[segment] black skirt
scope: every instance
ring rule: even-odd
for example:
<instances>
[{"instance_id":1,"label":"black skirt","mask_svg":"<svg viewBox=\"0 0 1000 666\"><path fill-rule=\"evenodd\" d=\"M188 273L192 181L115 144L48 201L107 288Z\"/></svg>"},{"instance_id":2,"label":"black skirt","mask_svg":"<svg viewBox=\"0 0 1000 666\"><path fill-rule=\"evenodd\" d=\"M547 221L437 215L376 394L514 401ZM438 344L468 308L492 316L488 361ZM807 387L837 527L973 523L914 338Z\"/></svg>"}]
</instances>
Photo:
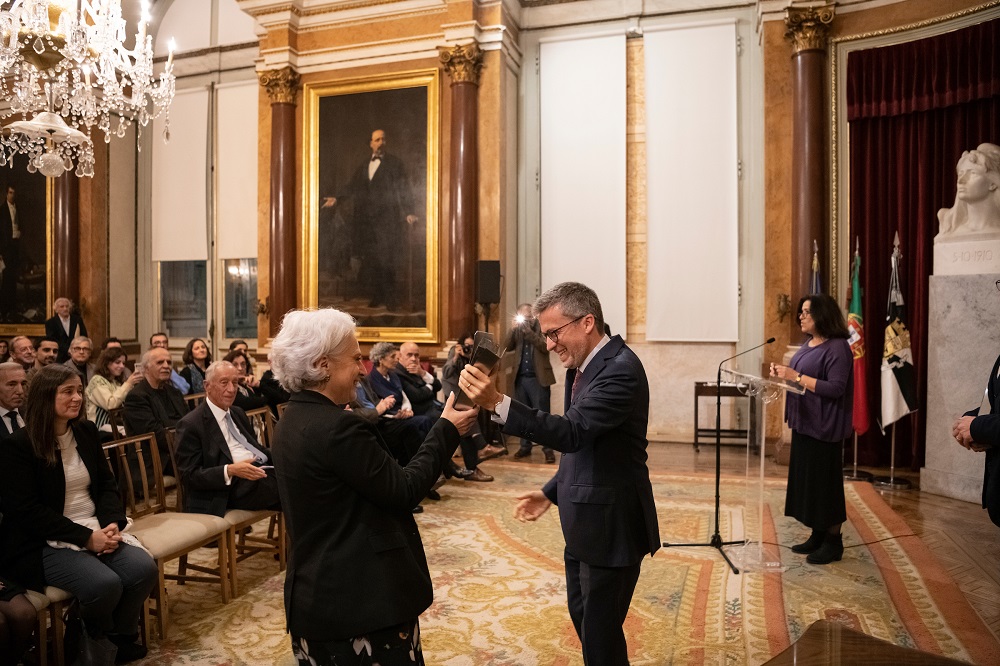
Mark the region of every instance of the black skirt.
<instances>
[{"instance_id":1,"label":"black skirt","mask_svg":"<svg viewBox=\"0 0 1000 666\"><path fill-rule=\"evenodd\" d=\"M25 590L13 582L1 576L0 577L0 600L5 602L9 601L19 594L24 594Z\"/></svg>"},{"instance_id":2,"label":"black skirt","mask_svg":"<svg viewBox=\"0 0 1000 666\"><path fill-rule=\"evenodd\" d=\"M843 442L825 442L799 433L793 430L786 495L785 515L794 518L808 527L817 530L823 530L846 521L846 509L843 474Z\"/></svg>"}]
</instances>

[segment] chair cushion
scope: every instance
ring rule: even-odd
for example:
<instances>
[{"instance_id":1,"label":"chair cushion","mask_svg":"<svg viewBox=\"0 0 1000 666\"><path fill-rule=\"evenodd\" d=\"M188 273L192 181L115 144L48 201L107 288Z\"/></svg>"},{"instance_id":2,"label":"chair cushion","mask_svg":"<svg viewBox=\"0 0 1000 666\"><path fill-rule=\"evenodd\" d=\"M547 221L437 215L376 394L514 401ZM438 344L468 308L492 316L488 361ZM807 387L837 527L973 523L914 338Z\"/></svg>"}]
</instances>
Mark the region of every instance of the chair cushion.
<instances>
[{"instance_id":1,"label":"chair cushion","mask_svg":"<svg viewBox=\"0 0 1000 666\"><path fill-rule=\"evenodd\" d=\"M45 609L50 605L50 601L45 595L33 590L27 590L26 596L35 608L36 612Z\"/></svg>"},{"instance_id":2,"label":"chair cushion","mask_svg":"<svg viewBox=\"0 0 1000 666\"><path fill-rule=\"evenodd\" d=\"M230 528L230 524L222 518L206 514L178 513L171 512L142 517L135 521L130 531L155 558L160 558L173 553L183 553L220 536Z\"/></svg>"},{"instance_id":3,"label":"chair cushion","mask_svg":"<svg viewBox=\"0 0 1000 666\"><path fill-rule=\"evenodd\" d=\"M254 523L264 520L270 517L273 512L268 510L249 510L233 509L227 511L224 517L228 524L233 526L241 524L246 524L247 522Z\"/></svg>"}]
</instances>

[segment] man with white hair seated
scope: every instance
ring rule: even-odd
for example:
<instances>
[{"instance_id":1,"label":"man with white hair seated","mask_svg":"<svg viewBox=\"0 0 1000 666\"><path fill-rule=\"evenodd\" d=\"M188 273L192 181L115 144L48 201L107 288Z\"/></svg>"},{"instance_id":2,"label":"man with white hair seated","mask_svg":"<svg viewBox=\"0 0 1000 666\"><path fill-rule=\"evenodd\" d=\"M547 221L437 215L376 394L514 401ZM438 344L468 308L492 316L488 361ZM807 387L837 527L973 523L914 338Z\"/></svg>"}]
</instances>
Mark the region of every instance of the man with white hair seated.
<instances>
[{"instance_id":1,"label":"man with white hair seated","mask_svg":"<svg viewBox=\"0 0 1000 666\"><path fill-rule=\"evenodd\" d=\"M69 360L65 361L64 365L73 370L80 376L85 389L96 372L96 365L90 362L93 351L93 345L91 339L85 336L78 336L72 340L69 350L70 356Z\"/></svg>"},{"instance_id":2,"label":"man with white hair seated","mask_svg":"<svg viewBox=\"0 0 1000 666\"><path fill-rule=\"evenodd\" d=\"M233 405L243 373L228 361L218 361L207 368L205 378L206 400L178 422L176 436L177 440L176 459L184 489L184 511L224 516L227 509L280 509L277 485L269 451L257 441L252 424L242 409Z\"/></svg>"}]
</instances>

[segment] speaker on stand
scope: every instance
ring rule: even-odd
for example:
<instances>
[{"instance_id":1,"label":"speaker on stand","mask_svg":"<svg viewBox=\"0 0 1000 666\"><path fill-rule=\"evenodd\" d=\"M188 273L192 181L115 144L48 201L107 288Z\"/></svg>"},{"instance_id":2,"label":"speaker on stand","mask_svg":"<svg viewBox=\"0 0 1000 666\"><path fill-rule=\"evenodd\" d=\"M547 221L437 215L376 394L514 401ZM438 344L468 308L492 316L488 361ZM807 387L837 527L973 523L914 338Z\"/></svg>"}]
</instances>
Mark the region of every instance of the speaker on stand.
<instances>
[{"instance_id":1,"label":"speaker on stand","mask_svg":"<svg viewBox=\"0 0 1000 666\"><path fill-rule=\"evenodd\" d=\"M502 277L500 271L500 262L496 260L478 260L477 265L476 304L477 313L481 312L484 316L485 324L485 331L488 332L491 307L500 303Z\"/></svg>"}]
</instances>

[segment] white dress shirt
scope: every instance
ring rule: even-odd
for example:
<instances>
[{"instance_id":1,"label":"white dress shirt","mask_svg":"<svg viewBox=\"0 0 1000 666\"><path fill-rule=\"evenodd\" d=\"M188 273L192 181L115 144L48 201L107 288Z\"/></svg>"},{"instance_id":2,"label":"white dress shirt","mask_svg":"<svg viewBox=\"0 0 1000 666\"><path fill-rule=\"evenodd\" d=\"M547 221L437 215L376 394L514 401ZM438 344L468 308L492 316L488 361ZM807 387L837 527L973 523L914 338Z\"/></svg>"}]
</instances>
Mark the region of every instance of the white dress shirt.
<instances>
[{"instance_id":1,"label":"white dress shirt","mask_svg":"<svg viewBox=\"0 0 1000 666\"><path fill-rule=\"evenodd\" d=\"M206 398L206 402L217 422L230 451L231 457L234 463L252 460L256 457L242 445L234 440L230 433L225 419L229 412L221 409L215 405L211 400ZM223 467L224 478L226 485L230 485L232 481L225 464Z\"/></svg>"}]
</instances>

